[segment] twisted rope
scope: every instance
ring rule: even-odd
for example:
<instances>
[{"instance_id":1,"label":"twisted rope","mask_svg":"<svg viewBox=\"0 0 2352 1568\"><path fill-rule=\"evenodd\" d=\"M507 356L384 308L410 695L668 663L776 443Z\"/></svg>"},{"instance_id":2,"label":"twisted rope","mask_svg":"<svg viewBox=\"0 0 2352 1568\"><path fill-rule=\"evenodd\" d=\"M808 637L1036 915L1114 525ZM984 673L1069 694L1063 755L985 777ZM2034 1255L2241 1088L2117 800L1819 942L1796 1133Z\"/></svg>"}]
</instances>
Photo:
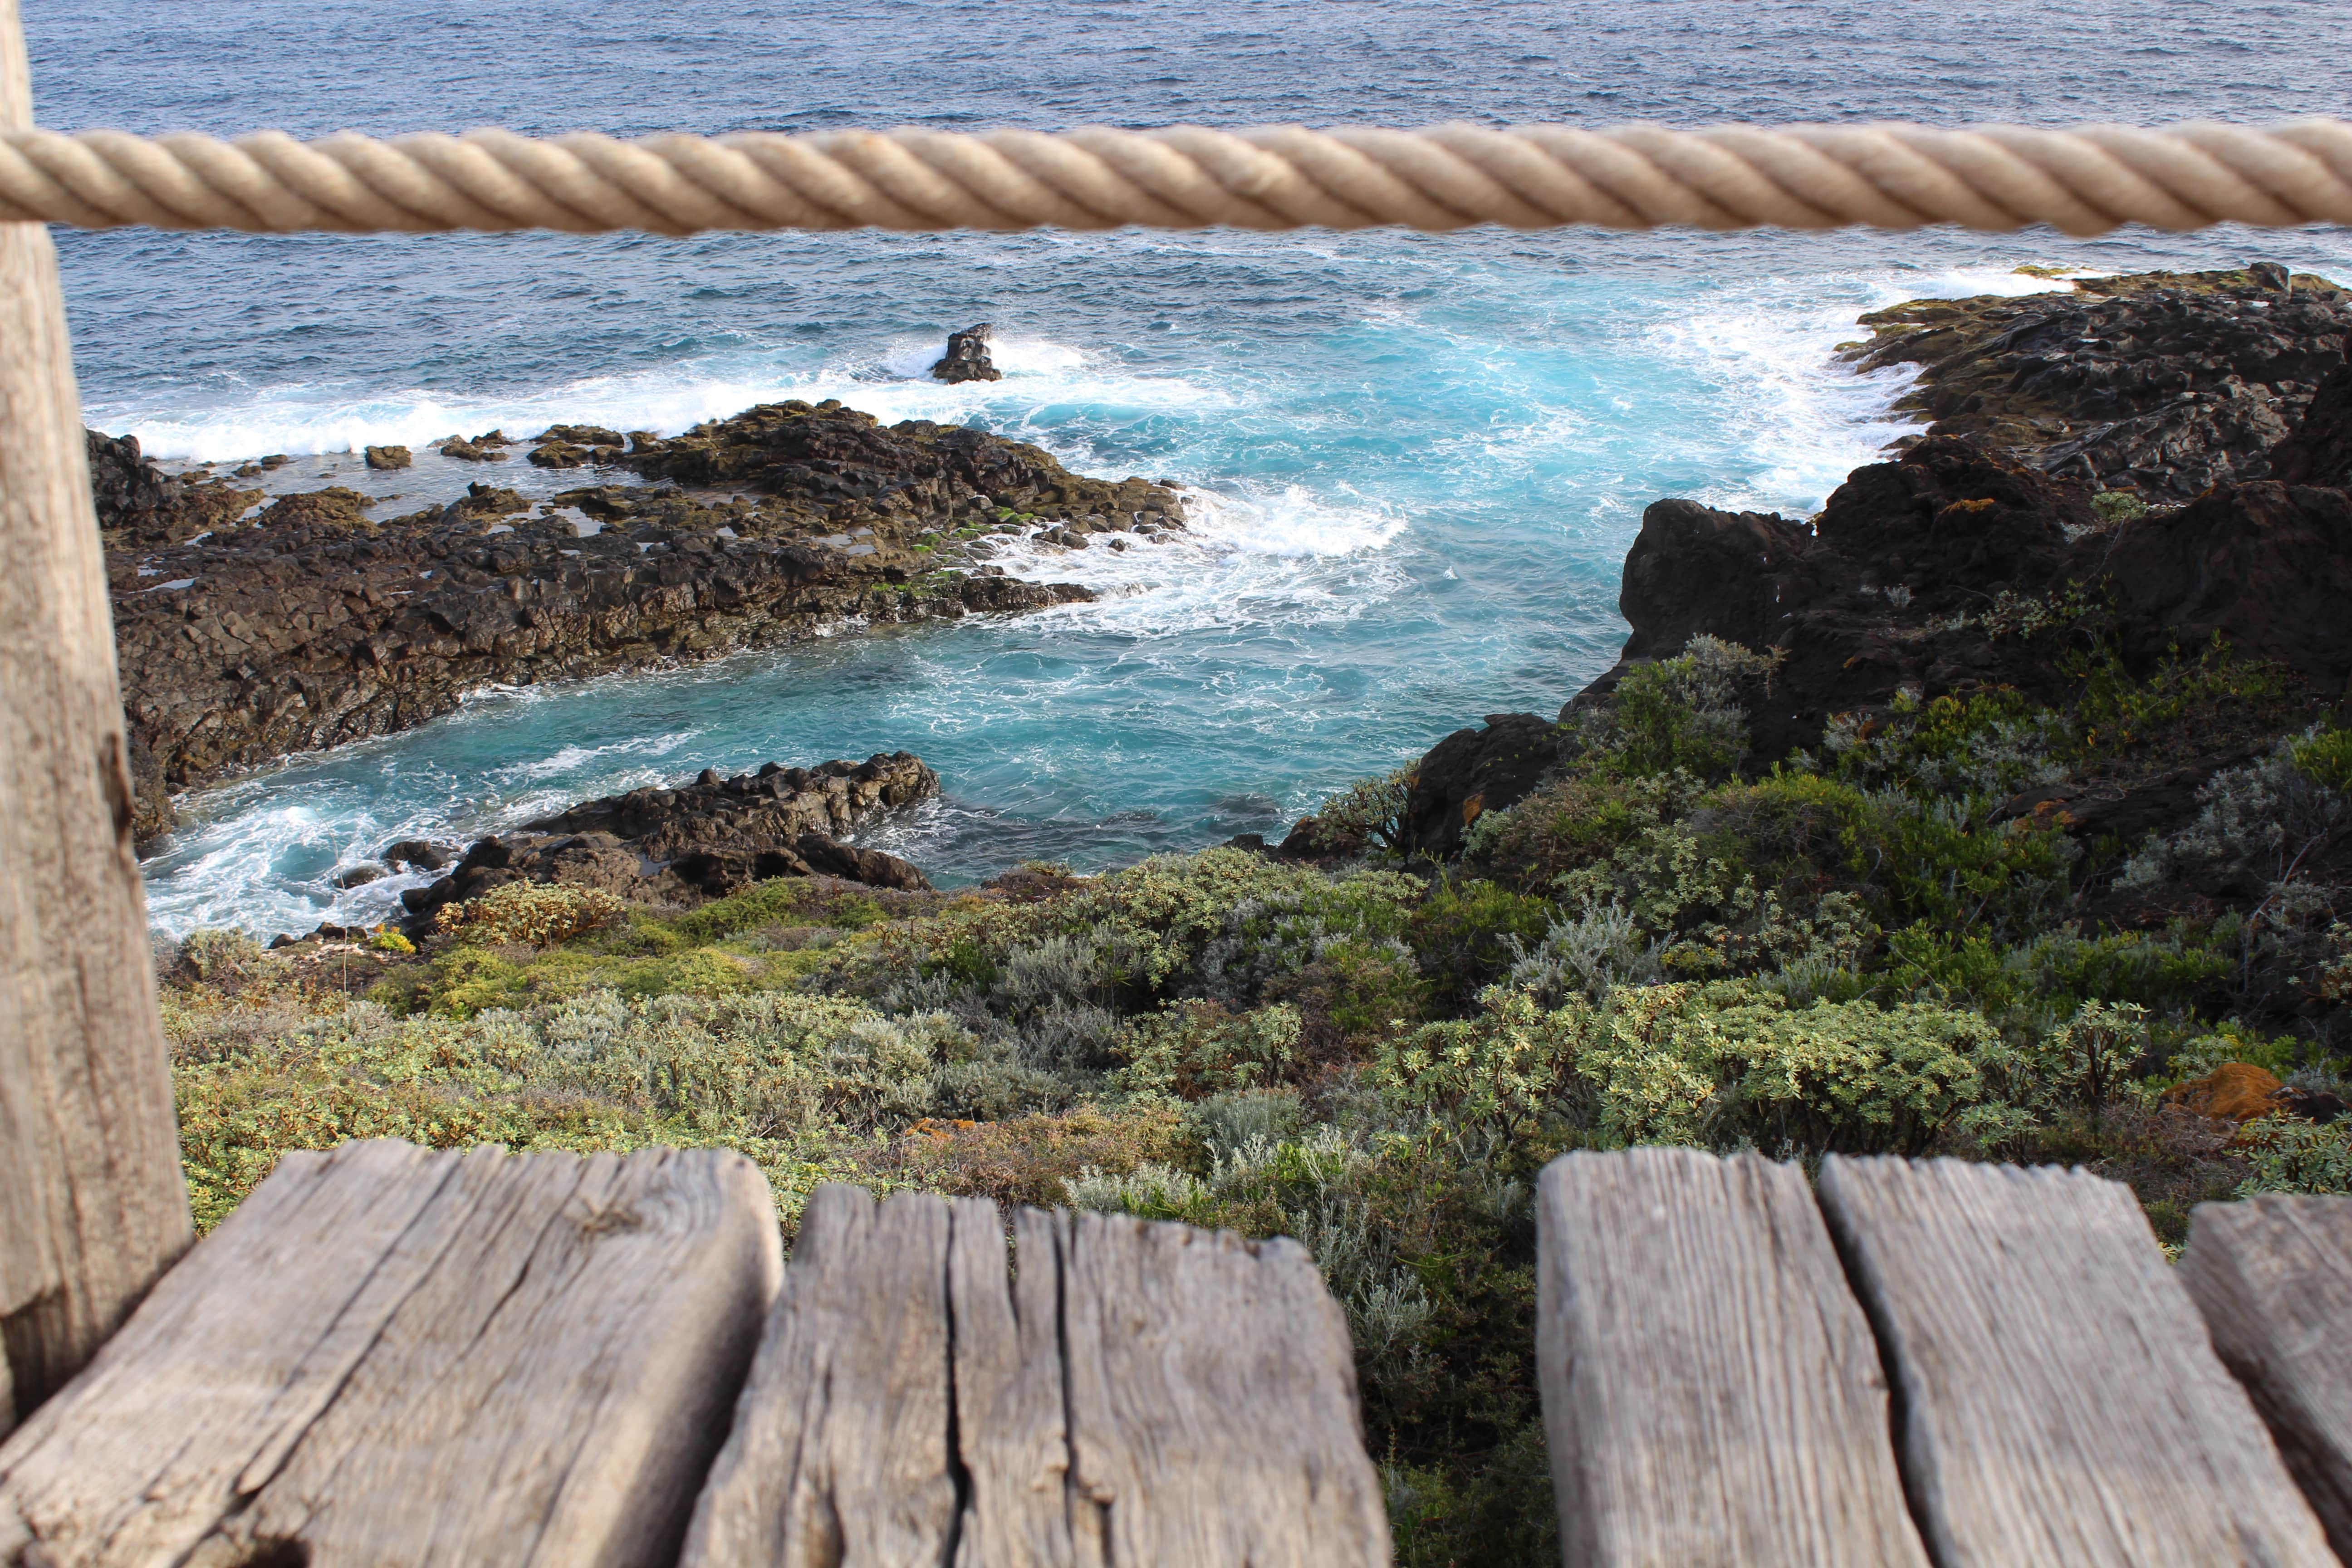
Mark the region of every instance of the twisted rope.
<instances>
[{"instance_id":1,"label":"twisted rope","mask_svg":"<svg viewBox=\"0 0 2352 1568\"><path fill-rule=\"evenodd\" d=\"M1440 232L1488 222L1524 230L1561 226L1907 229L1938 222L2003 232L2040 222L2084 237L2133 223L2178 231L2229 221L2265 227L2352 223L2352 124L2311 118L2261 127L2192 122L2155 130L2095 124L2060 132L1998 125L1948 132L1906 124L1670 129L1641 123L1594 132L1544 124L1497 130L1457 123L1409 132L1372 128L1028 132L662 134L628 142L589 132L534 141L499 130L378 139L346 132L307 143L270 131L229 141L192 133L0 132L0 221L258 231L645 230L678 236L706 230L986 230L1401 226Z\"/></svg>"}]
</instances>

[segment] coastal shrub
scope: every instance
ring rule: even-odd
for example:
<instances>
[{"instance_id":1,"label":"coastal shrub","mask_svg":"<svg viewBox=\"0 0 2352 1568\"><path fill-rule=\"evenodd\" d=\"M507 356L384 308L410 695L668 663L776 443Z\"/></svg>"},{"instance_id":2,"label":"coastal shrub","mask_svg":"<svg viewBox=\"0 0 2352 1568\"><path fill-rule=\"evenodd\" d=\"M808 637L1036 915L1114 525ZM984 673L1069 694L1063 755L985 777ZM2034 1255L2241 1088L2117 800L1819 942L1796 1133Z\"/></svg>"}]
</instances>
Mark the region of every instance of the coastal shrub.
<instances>
[{"instance_id":1,"label":"coastal shrub","mask_svg":"<svg viewBox=\"0 0 2352 1568\"><path fill-rule=\"evenodd\" d=\"M2102 490L2092 497L2092 509L2103 522L2112 525L2144 516L2149 510L2146 502L2135 492L2126 490Z\"/></svg>"},{"instance_id":2,"label":"coastal shrub","mask_svg":"<svg viewBox=\"0 0 2352 1568\"><path fill-rule=\"evenodd\" d=\"M1404 764L1386 774L1362 780L1327 799L1313 814L1326 838L1357 838L1393 853L1402 850L1404 813L1419 768L1417 763Z\"/></svg>"},{"instance_id":3,"label":"coastal shrub","mask_svg":"<svg viewBox=\"0 0 2352 1568\"><path fill-rule=\"evenodd\" d=\"M365 1001L301 1017L273 1000L250 1028L178 1007L167 1008L183 1159L199 1230L216 1225L291 1149L326 1149L349 1140L392 1136L433 1148L466 1148L490 1142L516 1150L629 1151L656 1144L737 1147L765 1171L788 1225L819 1181L851 1178L853 1168L814 1126L792 1127L772 1139L743 1108L774 1101L777 1089L707 1043L714 1023L723 1035L732 1019L634 1005L608 995L527 1014L496 1011L465 1020L422 1015L403 1018ZM896 1050L841 1043L857 1018L805 1016L794 1029L769 1021L768 1047L791 1035L814 1059L793 1066L822 1105L826 1071L862 1049L887 1088ZM761 1045L753 1028L742 1046Z\"/></svg>"},{"instance_id":4,"label":"coastal shrub","mask_svg":"<svg viewBox=\"0 0 2352 1568\"><path fill-rule=\"evenodd\" d=\"M1604 746L1622 771L1639 774L1666 773L1679 770L1701 780L1719 777L1735 768L1748 751L1748 709L1765 694L1782 656L1759 653L1709 636L1699 635L1675 658L1638 665L1627 671L1611 694Z\"/></svg>"},{"instance_id":5,"label":"coastal shrub","mask_svg":"<svg viewBox=\"0 0 2352 1568\"><path fill-rule=\"evenodd\" d=\"M1530 893L1552 890L1565 875L1606 859L1627 843L1685 818L1709 792L1686 773L1632 777L1593 765L1580 765L1502 815L1502 825L1480 841L1480 854L1471 863L1502 884Z\"/></svg>"},{"instance_id":6,"label":"coastal shrub","mask_svg":"<svg viewBox=\"0 0 2352 1568\"><path fill-rule=\"evenodd\" d=\"M2192 756L2207 751L2218 737L2274 734L2287 726L2300 681L2284 667L2269 661L2240 659L2218 633L2193 658L2173 651L2145 674L2137 674L2110 643L2068 657L2061 666L2075 684L2066 705L2072 760L2078 767L2110 758L2164 749Z\"/></svg>"},{"instance_id":7,"label":"coastal shrub","mask_svg":"<svg viewBox=\"0 0 2352 1568\"><path fill-rule=\"evenodd\" d=\"M2300 739L2289 743L2288 750L2291 765L2310 783L2339 795L2352 794L2352 729L2315 725Z\"/></svg>"},{"instance_id":8,"label":"coastal shrub","mask_svg":"<svg viewBox=\"0 0 2352 1568\"><path fill-rule=\"evenodd\" d=\"M1238 1016L1214 1001L1178 1002L1163 1011L1128 1020L1110 1048L1121 1064L1108 1080L1117 1090L1136 1097L1193 1099L1218 1092L1273 1087L1297 1059L1302 1019L1297 1007L1279 1003Z\"/></svg>"},{"instance_id":9,"label":"coastal shrub","mask_svg":"<svg viewBox=\"0 0 2352 1568\"><path fill-rule=\"evenodd\" d=\"M1051 920L1055 929L1087 936L1097 943L1121 990L1145 1005L1195 977L1202 952L1225 931L1233 911L1247 900L1262 905L1289 902L1324 889L1328 880L1311 868L1278 865L1244 850L1218 848L1188 857L1157 856L1089 881L1053 906Z\"/></svg>"},{"instance_id":10,"label":"coastal shrub","mask_svg":"<svg viewBox=\"0 0 2352 1568\"><path fill-rule=\"evenodd\" d=\"M238 978L249 973L261 959L265 951L256 940L243 931L222 930L198 930L190 932L180 943L180 960L199 980L215 983Z\"/></svg>"},{"instance_id":11,"label":"coastal shrub","mask_svg":"<svg viewBox=\"0 0 2352 1568\"><path fill-rule=\"evenodd\" d=\"M1129 1104L1115 1110L1084 1103L1061 1112L1021 1115L999 1121L919 1121L889 1139L863 1141L850 1152L860 1174L854 1178L877 1188L908 1187L959 1195L985 1196L1002 1205L1049 1206L1066 1203L1066 1184L1089 1169L1124 1174L1148 1163L1179 1168L1195 1156L1183 1115L1171 1104Z\"/></svg>"},{"instance_id":12,"label":"coastal shrub","mask_svg":"<svg viewBox=\"0 0 2352 1568\"><path fill-rule=\"evenodd\" d=\"M1252 1145L1276 1144L1297 1131L1306 1113L1297 1091L1286 1088L1249 1089L1210 1095L1191 1107L1191 1122L1202 1145L1217 1160Z\"/></svg>"},{"instance_id":13,"label":"coastal shrub","mask_svg":"<svg viewBox=\"0 0 2352 1568\"><path fill-rule=\"evenodd\" d=\"M375 951L403 955L413 955L417 950L409 938L400 932L387 930L378 932L369 940L368 946Z\"/></svg>"},{"instance_id":14,"label":"coastal shrub","mask_svg":"<svg viewBox=\"0 0 2352 1568\"><path fill-rule=\"evenodd\" d=\"M1666 1143L1846 1152L1920 1152L1987 1094L1985 1068L2003 1048L1996 1033L1976 1015L1926 1005L1818 1002L1799 1009L1775 993L1744 983L1619 987L1599 1006L1580 1001L1547 1012L1527 994L1490 988L1477 1019L1424 1026L1380 1059L1382 1080L1402 1100L1453 1118L1512 1125L1549 1115L1589 1129L1605 1144Z\"/></svg>"},{"instance_id":15,"label":"coastal shrub","mask_svg":"<svg viewBox=\"0 0 2352 1568\"><path fill-rule=\"evenodd\" d=\"M1406 940L1439 1000L1459 1006L1518 961L1528 943L1540 942L1555 918L1558 907L1548 900L1481 879L1446 882L1433 889L1411 918Z\"/></svg>"},{"instance_id":16,"label":"coastal shrub","mask_svg":"<svg viewBox=\"0 0 2352 1568\"><path fill-rule=\"evenodd\" d=\"M1515 948L1515 960L1505 979L1511 988L1529 994L1547 1006L1558 1007L1577 995L1599 1001L1618 984L1653 983L1664 977L1659 958L1660 941L1647 934L1629 910L1613 900L1606 905L1587 903L1568 918L1553 921L1535 949Z\"/></svg>"},{"instance_id":17,"label":"coastal shrub","mask_svg":"<svg viewBox=\"0 0 2352 1568\"><path fill-rule=\"evenodd\" d=\"M2110 1004L2095 1000L2084 1003L2066 1024L2044 1036L2033 1063L2044 1103L2072 1104L2095 1117L2115 1098L2136 1064L2148 1049L2149 1037L2147 1010L2135 1003Z\"/></svg>"},{"instance_id":18,"label":"coastal shrub","mask_svg":"<svg viewBox=\"0 0 2352 1568\"><path fill-rule=\"evenodd\" d=\"M2129 1003L2160 1012L2179 1012L2231 968L2235 959L2183 924L2158 931L2116 931L2086 938L2070 926L2013 944L1921 921L1887 936L1887 961L1869 984L1881 997L1917 997L1973 1008L1996 1020L2015 1020L2038 1029L2037 1015L2067 1016L2085 1002Z\"/></svg>"},{"instance_id":19,"label":"coastal shrub","mask_svg":"<svg viewBox=\"0 0 2352 1568\"><path fill-rule=\"evenodd\" d=\"M2062 783L2070 773L2063 756L2070 736L2064 716L2009 689L1964 696L1943 696L1924 703L1907 692L1898 692L1886 717L1874 727L1865 727L1848 714L1831 722L1822 742L1833 777L1865 789L1894 788L1926 798L1945 795L2009 797L2025 790Z\"/></svg>"},{"instance_id":20,"label":"coastal shrub","mask_svg":"<svg viewBox=\"0 0 2352 1568\"><path fill-rule=\"evenodd\" d=\"M2198 790L2199 814L2194 822L2165 839L2152 834L2124 864L2116 879L2121 888L2150 887L2171 878L2209 869L2248 869L2272 881L2293 879L2310 852L2352 825L2352 798L2317 776L2334 773L2337 750L2352 752L2352 746L2315 729L2298 741L2284 741L2258 762L2216 773Z\"/></svg>"},{"instance_id":21,"label":"coastal shrub","mask_svg":"<svg viewBox=\"0 0 2352 1568\"><path fill-rule=\"evenodd\" d=\"M2270 1193L2330 1195L2352 1194L2352 1131L2342 1119L2324 1125L2284 1118L2265 1120L2247 1141L2246 1154L2253 1171L2234 1194L2242 1199Z\"/></svg>"},{"instance_id":22,"label":"coastal shrub","mask_svg":"<svg viewBox=\"0 0 2352 1568\"><path fill-rule=\"evenodd\" d=\"M1098 1212L1125 1213L1147 1219L1164 1220L1184 1219L1197 1211L1210 1196L1206 1185L1190 1173L1158 1163L1147 1163L1126 1173L1109 1173L1089 1165L1066 1182L1064 1202L1070 1207Z\"/></svg>"},{"instance_id":23,"label":"coastal shrub","mask_svg":"<svg viewBox=\"0 0 2352 1568\"><path fill-rule=\"evenodd\" d=\"M518 943L537 946L551 945L626 918L625 902L607 891L562 884L518 881L503 884L477 898L442 907L435 917L435 931L468 942L486 944Z\"/></svg>"}]
</instances>

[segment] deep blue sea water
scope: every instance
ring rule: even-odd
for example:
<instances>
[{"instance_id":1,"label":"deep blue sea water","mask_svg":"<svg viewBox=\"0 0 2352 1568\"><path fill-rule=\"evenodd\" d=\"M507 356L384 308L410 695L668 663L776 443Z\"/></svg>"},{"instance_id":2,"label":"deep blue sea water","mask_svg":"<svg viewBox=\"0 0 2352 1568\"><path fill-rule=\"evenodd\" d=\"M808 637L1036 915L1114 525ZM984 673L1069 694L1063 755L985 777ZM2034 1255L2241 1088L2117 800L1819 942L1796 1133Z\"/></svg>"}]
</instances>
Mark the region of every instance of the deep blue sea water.
<instances>
[{"instance_id":1,"label":"deep blue sea water","mask_svg":"<svg viewBox=\"0 0 2352 1568\"><path fill-rule=\"evenodd\" d=\"M1910 296L2035 289L2020 262L2114 270L2273 259L2352 281L2352 237L2314 230L2068 241L2055 236L1286 235L271 237L60 233L89 419L171 457L321 454L305 475L351 468L356 446L567 418L668 431L769 398L835 396L882 416L962 419L1039 442L1086 471L1177 478L1205 495L1207 519L1185 545L1015 564L1109 589L1100 603L1020 619L838 638L688 670L484 695L435 725L199 791L148 872L158 926L289 930L378 915L404 881L336 894L327 878L400 836L467 836L583 796L698 771L912 748L944 773L949 798L877 837L951 882L1037 856L1097 867L1285 825L1334 788L1404 759L1488 710L1553 708L1614 658L1618 568L1647 502L1665 495L1805 512L1903 427L1886 413L1902 375L1855 378L1829 358L1859 311ZM53 127L395 132L499 123L523 131L1200 123L1862 119L2162 121L2352 111L2352 9L2332 0L2222 7L2144 0L1835 4L1076 0L513 4L23 0L41 121ZM1005 381L950 390L919 377L949 329L994 321Z\"/></svg>"}]
</instances>

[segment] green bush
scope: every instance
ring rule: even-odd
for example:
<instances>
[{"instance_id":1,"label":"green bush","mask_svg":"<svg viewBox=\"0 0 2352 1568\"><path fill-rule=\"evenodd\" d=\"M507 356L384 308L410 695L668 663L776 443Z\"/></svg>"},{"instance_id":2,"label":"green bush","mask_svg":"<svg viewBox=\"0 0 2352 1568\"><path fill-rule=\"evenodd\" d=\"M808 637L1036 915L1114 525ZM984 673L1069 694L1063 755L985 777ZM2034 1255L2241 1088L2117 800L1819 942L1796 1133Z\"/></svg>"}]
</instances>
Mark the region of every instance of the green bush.
<instances>
[{"instance_id":1,"label":"green bush","mask_svg":"<svg viewBox=\"0 0 2352 1568\"><path fill-rule=\"evenodd\" d=\"M1355 837L1394 853L1402 849L1404 814L1417 773L1418 763L1405 764L1386 774L1359 782L1325 801L1313 814L1327 837Z\"/></svg>"},{"instance_id":2,"label":"green bush","mask_svg":"<svg viewBox=\"0 0 2352 1568\"><path fill-rule=\"evenodd\" d=\"M1133 1018L1123 1026L1111 1049L1122 1064L1109 1078L1112 1088L1136 1097L1197 1099L1208 1094L1273 1088L1297 1059L1302 1021L1297 1008L1283 1003L1236 1016L1214 1001L1181 1002L1160 1013Z\"/></svg>"},{"instance_id":3,"label":"green bush","mask_svg":"<svg viewBox=\"0 0 2352 1568\"><path fill-rule=\"evenodd\" d=\"M477 898L442 907L435 916L435 931L466 942L487 944L515 943L550 946L625 918L626 908L619 898L604 890L564 885L519 881L503 884Z\"/></svg>"},{"instance_id":4,"label":"green bush","mask_svg":"<svg viewBox=\"0 0 2352 1568\"><path fill-rule=\"evenodd\" d=\"M2101 490L2093 497L2091 504L2095 512L2105 523L2115 524L2145 516L2149 510L2146 502L2135 492L2124 490Z\"/></svg>"},{"instance_id":5,"label":"green bush","mask_svg":"<svg viewBox=\"0 0 2352 1568\"><path fill-rule=\"evenodd\" d=\"M1416 957L1419 969L1441 999L1458 1006L1509 968L1528 944L1540 942L1557 914L1557 906L1542 898L1513 890L1484 879L1440 884L1412 914L1405 939Z\"/></svg>"},{"instance_id":6,"label":"green bush","mask_svg":"<svg viewBox=\"0 0 2352 1568\"><path fill-rule=\"evenodd\" d=\"M1592 1131L1603 1144L1680 1143L1723 1149L1751 1145L1773 1151L1921 1152L1987 1095L1985 1066L2003 1049L1997 1034L1976 1015L1912 1003L1884 1009L1866 1000L1792 1007L1783 996L1741 983L1619 987L1599 1006L1580 1001L1547 1013L1526 993L1490 989L1476 1019L1425 1026L1377 1059L1381 1082L1403 1103L1460 1121L1494 1121L1508 1128L1550 1117Z\"/></svg>"},{"instance_id":7,"label":"green bush","mask_svg":"<svg viewBox=\"0 0 2352 1568\"><path fill-rule=\"evenodd\" d=\"M219 930L200 930L190 932L180 944L181 960L200 981L217 982L238 978L250 973L262 958L265 951L256 940L243 931Z\"/></svg>"},{"instance_id":8,"label":"green bush","mask_svg":"<svg viewBox=\"0 0 2352 1568\"><path fill-rule=\"evenodd\" d=\"M1701 780L1723 776L1738 766L1748 748L1748 706L1765 694L1780 659L1704 635L1693 637L1682 655L1628 669L1611 694L1605 744L1620 770L1635 774L1660 774L1681 771Z\"/></svg>"}]
</instances>

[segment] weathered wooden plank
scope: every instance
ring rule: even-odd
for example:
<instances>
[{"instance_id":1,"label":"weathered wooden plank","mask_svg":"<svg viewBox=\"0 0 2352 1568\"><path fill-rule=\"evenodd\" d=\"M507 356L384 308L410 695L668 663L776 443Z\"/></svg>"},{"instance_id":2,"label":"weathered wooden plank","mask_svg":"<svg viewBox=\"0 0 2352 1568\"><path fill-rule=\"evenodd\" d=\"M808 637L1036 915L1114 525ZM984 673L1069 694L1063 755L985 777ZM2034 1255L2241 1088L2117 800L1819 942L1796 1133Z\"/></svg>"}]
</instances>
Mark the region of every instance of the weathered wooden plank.
<instances>
[{"instance_id":1,"label":"weathered wooden plank","mask_svg":"<svg viewBox=\"0 0 2352 1568\"><path fill-rule=\"evenodd\" d=\"M1570 1568L1662 1564L1722 1568L1916 1565L1928 1562L1908 1514L1890 1439L1886 1385L1876 1347L1801 1170L1748 1154L1727 1160L1686 1149L1569 1154L1547 1166L1538 1184L1538 1361L1565 1558Z\"/></svg>"},{"instance_id":2,"label":"weathered wooden plank","mask_svg":"<svg viewBox=\"0 0 2352 1568\"><path fill-rule=\"evenodd\" d=\"M86 1371L0 1446L0 1562L36 1561L47 1568L184 1563L199 1568L261 1561L336 1565L562 1563L630 1565L667 1560L676 1551L781 1278L781 1251L765 1178L732 1152L655 1151L631 1156L434 1152L376 1142L287 1157L267 1183L166 1278Z\"/></svg>"},{"instance_id":3,"label":"weathered wooden plank","mask_svg":"<svg viewBox=\"0 0 2352 1568\"><path fill-rule=\"evenodd\" d=\"M1247 1243L1231 1234L1082 1212L1055 1216L1061 1263L1073 1540L1081 1566L1190 1563L1207 1568L1298 1568L1388 1564L1391 1547L1380 1480L1363 1450L1352 1354L1345 1320L1302 1247L1286 1238Z\"/></svg>"},{"instance_id":4,"label":"weathered wooden plank","mask_svg":"<svg viewBox=\"0 0 2352 1568\"><path fill-rule=\"evenodd\" d=\"M2217 1359L2197 1310L2164 1258L2129 1188L2078 1170L1834 1157L1825 1163L1818 1195L1895 1380L1899 1456L1916 1518L1939 1568L2042 1563L2123 1568L2318 1568L2336 1563L2247 1395Z\"/></svg>"},{"instance_id":5,"label":"weathered wooden plank","mask_svg":"<svg viewBox=\"0 0 2352 1568\"><path fill-rule=\"evenodd\" d=\"M1391 1557L1378 1476L1363 1452L1346 1323L1300 1247L1112 1216L1024 1212L1015 1218L1013 1271L1008 1279L1003 1222L992 1205L898 1194L879 1206L858 1189L824 1188L813 1198L755 1370L688 1540L688 1568L1111 1568L1111 1564L1183 1563L1189 1568L1383 1568Z\"/></svg>"},{"instance_id":6,"label":"weathered wooden plank","mask_svg":"<svg viewBox=\"0 0 2352 1568\"><path fill-rule=\"evenodd\" d=\"M696 1510L684 1562L826 1568L847 1563L876 1568L937 1568L955 1534L958 1489L950 1471L950 1352L947 1295L950 1212L942 1199L905 1193L877 1205L860 1188L828 1184L816 1190L805 1209L792 1259L724 1447Z\"/></svg>"},{"instance_id":7,"label":"weathered wooden plank","mask_svg":"<svg viewBox=\"0 0 2352 1568\"><path fill-rule=\"evenodd\" d=\"M995 1205L983 1200L961 1200L954 1205L950 1280L955 1338L954 1371L958 1448L967 1482L958 1541L958 1563L992 1568L1073 1568L1076 1560L1066 1494L1070 1460L1062 1352L1061 1275L1057 1216L1031 1207L1014 1215L1014 1273L1009 1280L1003 1227Z\"/></svg>"},{"instance_id":8,"label":"weathered wooden plank","mask_svg":"<svg viewBox=\"0 0 2352 1568\"><path fill-rule=\"evenodd\" d=\"M2193 1214L2189 1242L2176 1273L2201 1312L2219 1356L2248 1390L2339 1556L2352 1556L2352 1197L2266 1194L2243 1203L2202 1205Z\"/></svg>"},{"instance_id":9,"label":"weathered wooden plank","mask_svg":"<svg viewBox=\"0 0 2352 1568\"><path fill-rule=\"evenodd\" d=\"M168 1059L157 1013L143 895L131 840L132 796L105 579L54 252L42 225L0 224L0 1336L8 1366L0 1376L0 1433L81 1367L193 1236L178 1156ZM0 0L0 130L32 125L30 87L16 0Z\"/></svg>"}]
</instances>

